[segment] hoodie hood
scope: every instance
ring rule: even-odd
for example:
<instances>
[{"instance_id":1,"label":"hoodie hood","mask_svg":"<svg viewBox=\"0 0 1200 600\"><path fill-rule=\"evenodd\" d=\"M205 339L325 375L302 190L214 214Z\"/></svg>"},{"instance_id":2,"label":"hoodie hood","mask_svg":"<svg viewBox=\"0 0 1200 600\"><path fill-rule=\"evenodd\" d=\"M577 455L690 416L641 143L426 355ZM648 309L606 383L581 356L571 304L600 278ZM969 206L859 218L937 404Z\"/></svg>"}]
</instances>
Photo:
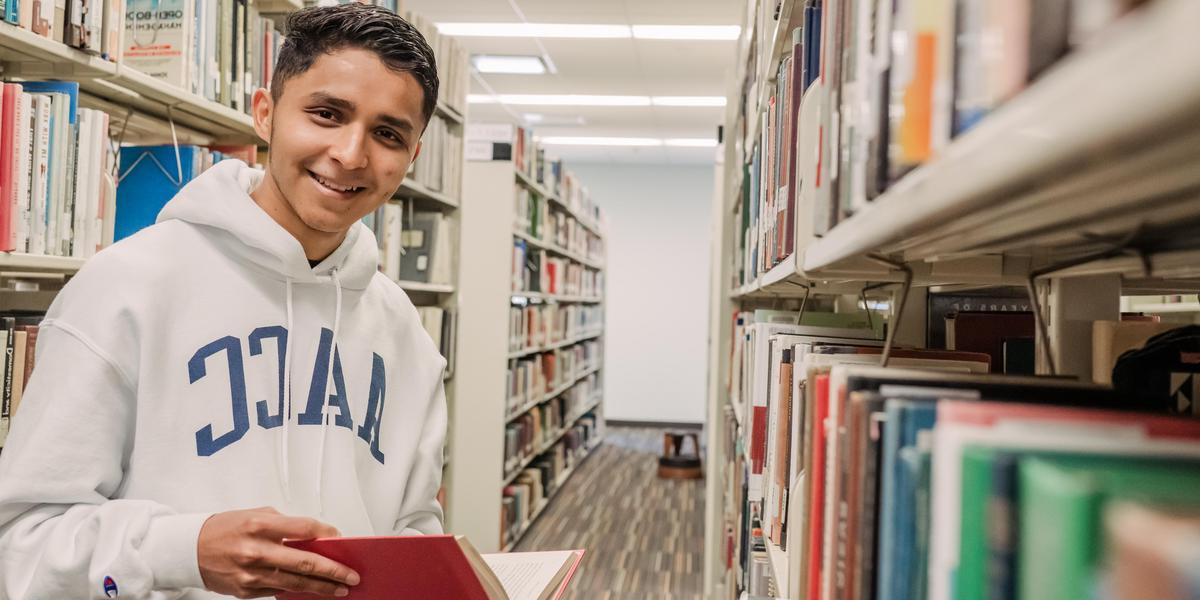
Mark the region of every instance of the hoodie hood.
<instances>
[{"instance_id":1,"label":"hoodie hood","mask_svg":"<svg viewBox=\"0 0 1200 600\"><path fill-rule=\"evenodd\" d=\"M330 271L336 269L342 287L351 290L364 290L378 271L378 246L373 234L362 222L356 222L348 232L342 244L315 268L310 267L301 244L256 204L249 194L263 181L264 172L250 167L240 160L228 159L218 163L187 184L160 212L156 222L178 220L217 231L221 237L227 237L225 246L239 257L260 267L280 280L290 280L295 283L327 282Z\"/></svg>"}]
</instances>

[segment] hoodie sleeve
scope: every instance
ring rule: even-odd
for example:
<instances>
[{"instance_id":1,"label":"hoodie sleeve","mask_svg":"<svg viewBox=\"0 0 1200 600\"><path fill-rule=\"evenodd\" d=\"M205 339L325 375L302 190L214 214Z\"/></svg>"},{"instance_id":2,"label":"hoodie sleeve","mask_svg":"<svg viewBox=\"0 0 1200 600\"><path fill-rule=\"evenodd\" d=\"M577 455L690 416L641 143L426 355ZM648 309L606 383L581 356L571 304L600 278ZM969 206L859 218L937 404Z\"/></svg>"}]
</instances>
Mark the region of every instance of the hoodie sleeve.
<instances>
[{"instance_id":1,"label":"hoodie sleeve","mask_svg":"<svg viewBox=\"0 0 1200 600\"><path fill-rule=\"evenodd\" d=\"M45 321L39 331L36 374L30 380L0 460L0 600L26 600L109 597L105 587L115 586L121 597L144 597L175 598L186 588L203 586L197 563L197 537L209 514L177 514L165 505L143 500L111 499L123 483L125 468L131 452L136 414L135 390L126 376L80 333L61 322Z\"/></svg>"},{"instance_id":2,"label":"hoodie sleeve","mask_svg":"<svg viewBox=\"0 0 1200 600\"><path fill-rule=\"evenodd\" d=\"M447 424L447 411L441 370L439 368L418 446L413 466L410 472L394 529L398 535L426 535L443 533L442 519L443 513L437 497L441 482L443 455Z\"/></svg>"}]
</instances>

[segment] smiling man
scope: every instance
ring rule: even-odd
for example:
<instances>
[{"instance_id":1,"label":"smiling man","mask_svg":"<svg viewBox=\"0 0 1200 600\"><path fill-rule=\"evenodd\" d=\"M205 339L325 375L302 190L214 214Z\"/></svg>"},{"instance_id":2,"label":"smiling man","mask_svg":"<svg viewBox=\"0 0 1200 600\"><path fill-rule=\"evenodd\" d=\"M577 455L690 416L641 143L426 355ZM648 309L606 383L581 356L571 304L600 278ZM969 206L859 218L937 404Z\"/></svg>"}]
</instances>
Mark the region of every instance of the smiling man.
<instances>
[{"instance_id":1,"label":"smiling man","mask_svg":"<svg viewBox=\"0 0 1200 600\"><path fill-rule=\"evenodd\" d=\"M353 4L299 11L290 18L271 88L253 95L255 131L270 144L265 174L236 161L223 161L190 183L160 213L158 223L96 255L58 295L40 330L37 365L0 461L0 599L261 597L292 590L343 596L360 578L342 564L284 546L281 540L342 535L421 534L441 532L438 491L446 424L442 374L445 365L403 291L377 271L377 242L360 220L393 195L419 151L421 135L436 105L438 84L432 51L417 31L399 17L382 9Z\"/></svg>"}]
</instances>

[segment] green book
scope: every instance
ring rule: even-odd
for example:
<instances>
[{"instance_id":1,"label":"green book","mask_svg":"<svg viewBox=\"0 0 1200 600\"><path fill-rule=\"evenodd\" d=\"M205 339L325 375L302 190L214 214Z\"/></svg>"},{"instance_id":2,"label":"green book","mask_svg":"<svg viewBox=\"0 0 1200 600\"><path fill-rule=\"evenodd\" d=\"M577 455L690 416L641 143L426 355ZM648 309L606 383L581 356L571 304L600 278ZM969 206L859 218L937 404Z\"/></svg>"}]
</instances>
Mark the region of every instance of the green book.
<instances>
[{"instance_id":1,"label":"green book","mask_svg":"<svg viewBox=\"0 0 1200 600\"><path fill-rule=\"evenodd\" d=\"M1171 506L1200 507L1200 463L1105 456L1026 457L1019 462L1020 525L1017 582L1021 600L1052 600L1093 597L1099 580L1098 571L1102 564L1104 543L1102 518L1105 505L1112 500L1136 500Z\"/></svg>"},{"instance_id":2,"label":"green book","mask_svg":"<svg viewBox=\"0 0 1200 600\"><path fill-rule=\"evenodd\" d=\"M983 447L969 447L964 449L962 457L961 506L960 546L958 567L955 574L954 597L959 600L984 600L986 596L988 550L987 537L987 505L991 496L993 463L996 455L995 449Z\"/></svg>"}]
</instances>

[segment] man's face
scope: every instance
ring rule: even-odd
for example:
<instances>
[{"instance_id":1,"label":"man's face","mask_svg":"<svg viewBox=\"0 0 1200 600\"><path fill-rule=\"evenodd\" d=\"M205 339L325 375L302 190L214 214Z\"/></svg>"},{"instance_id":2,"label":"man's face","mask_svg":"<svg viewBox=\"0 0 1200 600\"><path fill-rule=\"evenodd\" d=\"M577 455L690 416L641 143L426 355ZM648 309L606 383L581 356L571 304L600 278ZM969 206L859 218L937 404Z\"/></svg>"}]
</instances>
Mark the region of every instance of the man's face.
<instances>
[{"instance_id":1,"label":"man's face","mask_svg":"<svg viewBox=\"0 0 1200 600\"><path fill-rule=\"evenodd\" d=\"M283 202L299 221L293 225L307 229L316 235L342 233L394 195L419 150L419 137L425 125L422 110L423 91L413 75L390 70L373 52L360 49L344 49L319 56L309 70L286 81L279 99L273 103L264 90L255 97L256 128L270 143L268 171Z\"/></svg>"}]
</instances>

